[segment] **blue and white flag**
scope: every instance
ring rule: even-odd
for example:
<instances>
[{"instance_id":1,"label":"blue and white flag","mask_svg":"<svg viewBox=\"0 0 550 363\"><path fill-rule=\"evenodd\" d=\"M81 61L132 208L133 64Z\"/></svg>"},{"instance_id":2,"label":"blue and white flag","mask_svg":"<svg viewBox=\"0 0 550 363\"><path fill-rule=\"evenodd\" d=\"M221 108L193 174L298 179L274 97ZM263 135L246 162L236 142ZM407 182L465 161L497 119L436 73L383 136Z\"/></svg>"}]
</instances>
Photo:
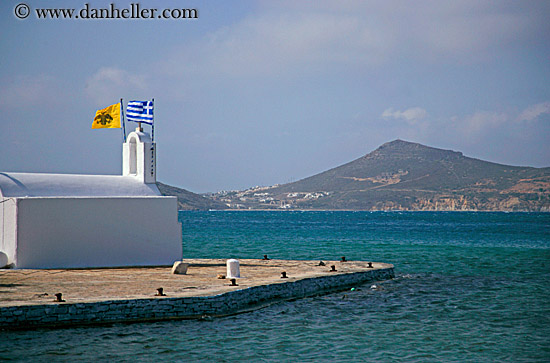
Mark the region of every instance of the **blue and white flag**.
<instances>
[{"instance_id":1,"label":"blue and white flag","mask_svg":"<svg viewBox=\"0 0 550 363\"><path fill-rule=\"evenodd\" d=\"M126 115L128 121L139 122L146 123L152 125L153 123L153 101L129 101L127 107Z\"/></svg>"}]
</instances>

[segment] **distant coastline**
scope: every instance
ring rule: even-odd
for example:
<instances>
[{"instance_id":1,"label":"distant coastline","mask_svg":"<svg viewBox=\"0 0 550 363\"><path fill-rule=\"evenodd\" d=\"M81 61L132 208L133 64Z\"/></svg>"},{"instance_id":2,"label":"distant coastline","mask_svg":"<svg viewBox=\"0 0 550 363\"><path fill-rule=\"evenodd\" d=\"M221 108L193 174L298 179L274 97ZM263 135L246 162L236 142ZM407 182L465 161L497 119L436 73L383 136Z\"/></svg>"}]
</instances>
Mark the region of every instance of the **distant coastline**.
<instances>
[{"instance_id":1,"label":"distant coastline","mask_svg":"<svg viewBox=\"0 0 550 363\"><path fill-rule=\"evenodd\" d=\"M550 167L541 168L509 166L467 157L460 152L440 149L401 140L396 140L382 145L371 153L343 165L295 182L264 187L257 186L244 190L223 191L200 195L178 188L159 183L159 188L164 195L177 196L180 210L283 210L314 211L444 211L531 212L550 212Z\"/></svg>"},{"instance_id":2,"label":"distant coastline","mask_svg":"<svg viewBox=\"0 0 550 363\"><path fill-rule=\"evenodd\" d=\"M279 212L283 213L292 212L353 212L376 213L550 213L550 211L527 211L519 210L515 211L497 210L350 210L340 209L336 210L308 209L233 209L227 208L225 209L211 209L207 210L193 209L181 210L179 211L214 212Z\"/></svg>"}]
</instances>

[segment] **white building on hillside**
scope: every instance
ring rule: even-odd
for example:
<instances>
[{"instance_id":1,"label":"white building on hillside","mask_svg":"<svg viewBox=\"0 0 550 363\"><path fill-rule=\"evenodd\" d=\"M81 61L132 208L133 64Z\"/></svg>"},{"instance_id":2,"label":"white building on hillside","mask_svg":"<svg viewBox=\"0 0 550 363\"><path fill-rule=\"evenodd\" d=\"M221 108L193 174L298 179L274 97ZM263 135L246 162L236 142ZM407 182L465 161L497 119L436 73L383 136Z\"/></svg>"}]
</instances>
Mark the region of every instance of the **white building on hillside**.
<instances>
[{"instance_id":1,"label":"white building on hillside","mask_svg":"<svg viewBox=\"0 0 550 363\"><path fill-rule=\"evenodd\" d=\"M156 186L156 163L155 146L148 134L137 129L128 135L127 140L123 145L123 175L76 175L0 172L0 252L8 256L8 262L18 268L54 268L168 265L182 258L182 243L181 226L177 218L177 201L175 197L163 197Z\"/></svg>"}]
</instances>

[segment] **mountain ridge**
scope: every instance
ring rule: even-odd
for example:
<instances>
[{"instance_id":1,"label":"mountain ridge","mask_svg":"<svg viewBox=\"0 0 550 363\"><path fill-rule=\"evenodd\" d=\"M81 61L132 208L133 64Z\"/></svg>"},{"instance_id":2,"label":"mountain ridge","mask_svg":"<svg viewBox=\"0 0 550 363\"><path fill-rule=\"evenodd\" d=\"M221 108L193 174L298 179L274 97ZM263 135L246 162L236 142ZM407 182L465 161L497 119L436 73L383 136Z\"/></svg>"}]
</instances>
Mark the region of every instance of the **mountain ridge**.
<instances>
[{"instance_id":1,"label":"mountain ridge","mask_svg":"<svg viewBox=\"0 0 550 363\"><path fill-rule=\"evenodd\" d=\"M277 209L326 210L478 210L527 211L550 211L550 168L537 168L505 165L464 156L462 152L436 148L398 139L383 144L375 150L352 161L295 182L267 187L250 188L244 191L221 192L210 195L211 199L224 203L231 209Z\"/></svg>"},{"instance_id":2,"label":"mountain ridge","mask_svg":"<svg viewBox=\"0 0 550 363\"><path fill-rule=\"evenodd\" d=\"M214 209L219 210L228 208L225 204L202 196L184 189L158 182L157 183L157 187L163 196L173 196L177 197L178 210L212 210Z\"/></svg>"}]
</instances>

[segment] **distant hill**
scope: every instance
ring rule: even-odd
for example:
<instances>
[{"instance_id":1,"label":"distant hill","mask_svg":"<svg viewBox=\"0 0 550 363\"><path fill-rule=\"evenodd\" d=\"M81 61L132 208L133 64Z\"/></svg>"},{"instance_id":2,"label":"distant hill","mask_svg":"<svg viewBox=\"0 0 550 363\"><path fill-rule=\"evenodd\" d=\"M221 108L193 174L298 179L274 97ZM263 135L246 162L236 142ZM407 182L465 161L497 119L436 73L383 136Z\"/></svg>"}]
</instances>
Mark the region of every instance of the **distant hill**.
<instances>
[{"instance_id":1,"label":"distant hill","mask_svg":"<svg viewBox=\"0 0 550 363\"><path fill-rule=\"evenodd\" d=\"M178 210L207 210L216 209L216 210L229 208L225 204L211 199L206 198L202 196L183 189L157 182L157 186L163 196L176 196L178 200Z\"/></svg>"},{"instance_id":2,"label":"distant hill","mask_svg":"<svg viewBox=\"0 0 550 363\"><path fill-rule=\"evenodd\" d=\"M476 210L499 211L550 211L550 168L539 168L508 166L466 157L459 152L434 148L415 143L395 140L356 160L313 176L289 184L254 188L238 192L221 192L210 196L215 200L228 204L233 209L281 209L322 210Z\"/></svg>"}]
</instances>

